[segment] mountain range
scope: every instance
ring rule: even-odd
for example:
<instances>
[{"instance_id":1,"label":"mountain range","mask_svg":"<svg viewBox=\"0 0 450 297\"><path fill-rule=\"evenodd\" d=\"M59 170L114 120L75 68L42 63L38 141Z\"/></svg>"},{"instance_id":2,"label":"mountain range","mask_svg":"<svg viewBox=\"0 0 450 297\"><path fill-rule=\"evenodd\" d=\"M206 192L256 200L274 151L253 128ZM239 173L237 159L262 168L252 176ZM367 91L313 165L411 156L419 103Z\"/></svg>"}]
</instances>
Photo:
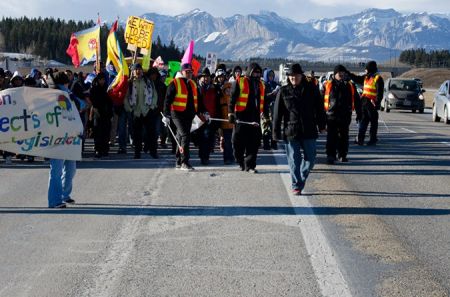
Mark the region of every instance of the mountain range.
<instances>
[{"instance_id":1,"label":"mountain range","mask_svg":"<svg viewBox=\"0 0 450 297\"><path fill-rule=\"evenodd\" d=\"M154 41L158 35L162 42L168 44L172 39L179 48L185 48L190 40L195 40L195 53L205 56L207 52L216 52L220 59L247 59L253 57L300 59L314 61L362 61L370 59L381 61L387 61L399 55L402 50L413 48L424 48L428 50L450 49L450 15L422 13L403 14L391 9L368 9L356 14L341 17L311 20L302 24L268 11L262 11L257 14L242 15L238 14L227 18L215 17L204 11L196 9L185 14L170 16L151 13L145 14L141 17L155 22Z\"/></svg>"}]
</instances>

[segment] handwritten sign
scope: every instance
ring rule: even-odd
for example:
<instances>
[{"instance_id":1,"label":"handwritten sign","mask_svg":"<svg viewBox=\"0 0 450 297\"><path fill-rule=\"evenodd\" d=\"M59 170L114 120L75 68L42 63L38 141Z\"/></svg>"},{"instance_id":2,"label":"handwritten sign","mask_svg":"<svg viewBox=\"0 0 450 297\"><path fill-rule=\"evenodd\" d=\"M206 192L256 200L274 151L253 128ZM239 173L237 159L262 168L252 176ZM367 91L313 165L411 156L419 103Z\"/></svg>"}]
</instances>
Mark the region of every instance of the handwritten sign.
<instances>
[{"instance_id":1,"label":"handwritten sign","mask_svg":"<svg viewBox=\"0 0 450 297\"><path fill-rule=\"evenodd\" d=\"M138 48L151 49L152 36L154 27L154 23L144 19L133 16L130 16L127 21L125 33L125 40L129 45L133 45Z\"/></svg>"}]
</instances>

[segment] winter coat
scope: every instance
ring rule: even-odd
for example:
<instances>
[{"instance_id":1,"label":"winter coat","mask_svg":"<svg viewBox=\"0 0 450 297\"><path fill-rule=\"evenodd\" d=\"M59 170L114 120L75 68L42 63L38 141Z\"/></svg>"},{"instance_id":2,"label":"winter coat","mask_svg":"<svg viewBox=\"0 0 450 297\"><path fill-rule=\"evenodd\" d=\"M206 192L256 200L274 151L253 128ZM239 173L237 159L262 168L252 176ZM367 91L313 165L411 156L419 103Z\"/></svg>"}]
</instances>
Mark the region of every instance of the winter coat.
<instances>
[{"instance_id":1,"label":"winter coat","mask_svg":"<svg viewBox=\"0 0 450 297\"><path fill-rule=\"evenodd\" d=\"M329 96L329 106L327 112L327 118L331 120L341 119L346 121L351 119L352 112L354 106L356 109L358 115L359 113L359 104L358 104L360 100L359 95L354 85L344 81L339 81L334 79L327 82L327 84L331 84L331 88ZM354 96L354 102L352 99L352 93ZM353 93L351 89L349 88L353 88Z\"/></svg>"},{"instance_id":2,"label":"winter coat","mask_svg":"<svg viewBox=\"0 0 450 297\"><path fill-rule=\"evenodd\" d=\"M375 103L375 107L378 111L380 109L382 98L383 100L384 92L384 81L382 77L381 78L381 74L376 84L377 94L377 99ZM351 73L349 75L350 79L354 81L356 84L363 85L366 77L374 76L378 74L379 75L378 73L364 75L362 76L358 76ZM364 97L362 97L361 100L362 106L365 106L369 104L373 104L371 101Z\"/></svg>"},{"instance_id":3,"label":"winter coat","mask_svg":"<svg viewBox=\"0 0 450 297\"><path fill-rule=\"evenodd\" d=\"M113 114L113 106L112 101L107 93L107 89L106 82L104 86L101 86L94 80L93 84L90 91L90 98L92 102L93 107L97 110L98 113L101 118L108 119L112 118Z\"/></svg>"},{"instance_id":4,"label":"winter coat","mask_svg":"<svg viewBox=\"0 0 450 297\"><path fill-rule=\"evenodd\" d=\"M261 119L260 104L260 96L259 81L252 83L252 79L249 79L249 91L248 102L245 110L240 112L235 112L235 108L237 100L240 96L240 88L239 84L236 80L232 83L231 98L229 106L229 113L235 113L238 120L250 122L255 122L259 123ZM263 112L266 116L268 113L267 105L264 101L264 110Z\"/></svg>"},{"instance_id":5,"label":"winter coat","mask_svg":"<svg viewBox=\"0 0 450 297\"><path fill-rule=\"evenodd\" d=\"M281 87L275 102L273 120L273 140L280 140L285 139L289 140L316 139L318 136L318 129L321 130L325 129L326 123L326 118L323 99L314 83L310 80L303 76L302 80L299 86L294 86L291 84ZM284 123L283 128L281 123Z\"/></svg>"}]
</instances>

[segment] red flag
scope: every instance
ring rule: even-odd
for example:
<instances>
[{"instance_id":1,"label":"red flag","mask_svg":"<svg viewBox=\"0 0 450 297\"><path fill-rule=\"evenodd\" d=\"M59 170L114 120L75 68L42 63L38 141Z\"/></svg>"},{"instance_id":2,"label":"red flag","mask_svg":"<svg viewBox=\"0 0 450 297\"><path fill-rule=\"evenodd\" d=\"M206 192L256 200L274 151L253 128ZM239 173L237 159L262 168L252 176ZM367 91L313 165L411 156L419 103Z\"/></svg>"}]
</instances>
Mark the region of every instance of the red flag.
<instances>
[{"instance_id":1,"label":"red flag","mask_svg":"<svg viewBox=\"0 0 450 297\"><path fill-rule=\"evenodd\" d=\"M78 47L78 40L75 34L73 32L70 39L70 43L66 51L67 55L68 55L72 58L72 62L75 67L79 67L80 65L79 57L78 52L77 45Z\"/></svg>"},{"instance_id":2,"label":"red flag","mask_svg":"<svg viewBox=\"0 0 450 297\"><path fill-rule=\"evenodd\" d=\"M194 58L193 58L191 62L192 67L194 76L197 76L199 72L201 67L201 63L199 61Z\"/></svg>"}]
</instances>

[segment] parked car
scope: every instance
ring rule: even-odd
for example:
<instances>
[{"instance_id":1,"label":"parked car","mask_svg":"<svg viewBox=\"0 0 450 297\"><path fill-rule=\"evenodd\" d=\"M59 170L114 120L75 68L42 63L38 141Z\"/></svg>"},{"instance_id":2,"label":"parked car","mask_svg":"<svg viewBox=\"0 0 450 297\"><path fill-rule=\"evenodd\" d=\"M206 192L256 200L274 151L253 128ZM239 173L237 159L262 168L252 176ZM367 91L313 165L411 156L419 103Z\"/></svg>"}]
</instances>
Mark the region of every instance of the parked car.
<instances>
[{"instance_id":1,"label":"parked car","mask_svg":"<svg viewBox=\"0 0 450 297\"><path fill-rule=\"evenodd\" d=\"M450 124L450 80L447 80L442 84L437 92L434 97L433 102L432 120L435 122L439 122L442 117L445 124Z\"/></svg>"},{"instance_id":2,"label":"parked car","mask_svg":"<svg viewBox=\"0 0 450 297\"><path fill-rule=\"evenodd\" d=\"M419 78L412 78L418 82L420 88L424 87L423 86L423 83L421 79Z\"/></svg>"},{"instance_id":3,"label":"parked car","mask_svg":"<svg viewBox=\"0 0 450 297\"><path fill-rule=\"evenodd\" d=\"M414 113L418 110L422 114L424 111L425 103L423 94L425 90L421 88L416 80L412 79L395 78L391 78L386 81L385 85L384 96L381 103L381 109L388 113L391 109L410 110Z\"/></svg>"}]
</instances>

